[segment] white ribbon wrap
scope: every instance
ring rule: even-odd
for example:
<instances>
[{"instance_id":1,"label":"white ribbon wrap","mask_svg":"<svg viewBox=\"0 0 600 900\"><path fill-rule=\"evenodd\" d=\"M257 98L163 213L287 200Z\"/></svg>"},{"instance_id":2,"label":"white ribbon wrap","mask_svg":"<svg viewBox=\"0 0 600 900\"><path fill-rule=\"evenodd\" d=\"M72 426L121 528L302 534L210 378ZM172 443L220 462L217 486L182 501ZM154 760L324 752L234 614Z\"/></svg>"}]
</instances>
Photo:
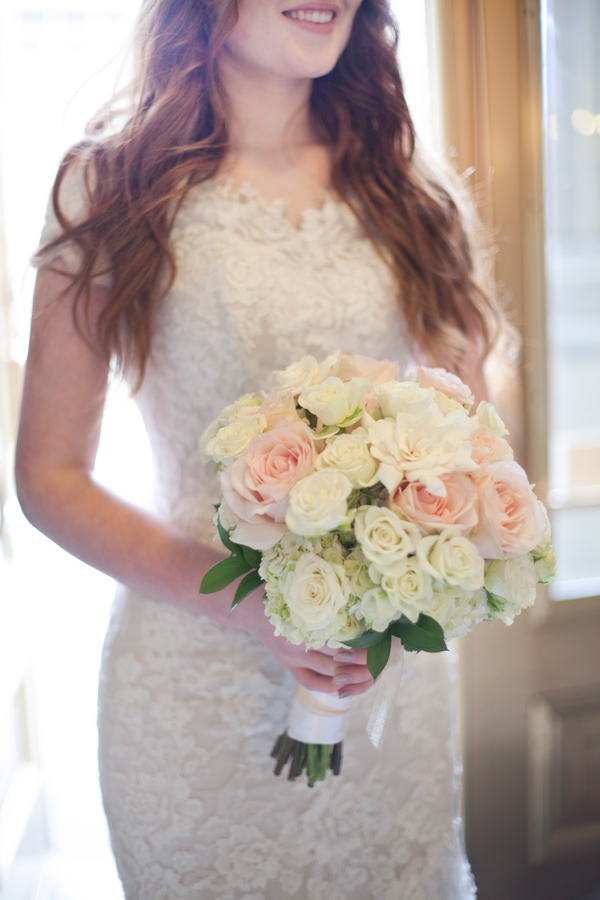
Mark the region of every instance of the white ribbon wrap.
<instances>
[{"instance_id":1,"label":"white ribbon wrap","mask_svg":"<svg viewBox=\"0 0 600 900\"><path fill-rule=\"evenodd\" d=\"M352 703L352 697L340 698L335 694L311 691L298 684L290 713L289 723L287 731L289 737L304 743L333 745L343 740L347 732L349 721L349 710Z\"/></svg>"},{"instance_id":2,"label":"white ribbon wrap","mask_svg":"<svg viewBox=\"0 0 600 900\"><path fill-rule=\"evenodd\" d=\"M381 749L390 719L390 715L395 702L402 678L404 663L404 649L401 640L392 635L392 641L390 655L387 665L378 677L375 686L373 704L367 727L367 734L371 742L376 749Z\"/></svg>"},{"instance_id":3,"label":"white ribbon wrap","mask_svg":"<svg viewBox=\"0 0 600 900\"><path fill-rule=\"evenodd\" d=\"M341 698L336 694L311 691L298 684L291 709L287 732L290 738L306 743L333 745L345 739L348 728L353 697ZM381 749L402 677L404 665L404 649L400 640L393 636L389 660L385 668L378 678L374 690L373 704L366 730L370 741L376 749Z\"/></svg>"}]
</instances>

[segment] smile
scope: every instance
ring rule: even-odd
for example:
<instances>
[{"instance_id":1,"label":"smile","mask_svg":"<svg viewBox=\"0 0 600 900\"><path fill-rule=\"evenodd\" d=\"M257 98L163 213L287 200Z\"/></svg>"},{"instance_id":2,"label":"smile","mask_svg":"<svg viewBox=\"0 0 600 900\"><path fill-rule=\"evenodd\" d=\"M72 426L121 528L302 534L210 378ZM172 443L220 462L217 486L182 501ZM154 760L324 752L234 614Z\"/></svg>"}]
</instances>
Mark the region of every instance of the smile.
<instances>
[{"instance_id":1,"label":"smile","mask_svg":"<svg viewBox=\"0 0 600 900\"><path fill-rule=\"evenodd\" d=\"M283 14L295 20L311 22L317 24L329 24L333 19L335 14L331 11L320 11L308 9L299 9L285 12Z\"/></svg>"}]
</instances>

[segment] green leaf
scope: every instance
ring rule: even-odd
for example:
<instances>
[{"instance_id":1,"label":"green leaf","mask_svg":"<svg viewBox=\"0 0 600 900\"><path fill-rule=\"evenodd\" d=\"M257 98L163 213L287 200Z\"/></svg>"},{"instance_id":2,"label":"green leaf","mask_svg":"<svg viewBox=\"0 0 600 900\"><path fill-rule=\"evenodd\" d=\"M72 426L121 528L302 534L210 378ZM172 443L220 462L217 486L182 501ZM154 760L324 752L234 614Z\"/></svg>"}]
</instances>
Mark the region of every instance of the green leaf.
<instances>
[{"instance_id":1,"label":"green leaf","mask_svg":"<svg viewBox=\"0 0 600 900\"><path fill-rule=\"evenodd\" d=\"M241 545L244 560L254 569L258 569L261 563L262 559L262 553L245 545Z\"/></svg>"},{"instance_id":2,"label":"green leaf","mask_svg":"<svg viewBox=\"0 0 600 900\"><path fill-rule=\"evenodd\" d=\"M200 588L200 593L213 593L222 590L240 576L249 571L250 568L244 560L236 556L232 556L215 564L207 573L203 579Z\"/></svg>"},{"instance_id":3,"label":"green leaf","mask_svg":"<svg viewBox=\"0 0 600 900\"><path fill-rule=\"evenodd\" d=\"M218 518L217 519L217 525L219 537L224 546L232 553L236 553L236 555L240 555L235 551L239 549L239 545L237 545L232 541L227 532Z\"/></svg>"},{"instance_id":4,"label":"green leaf","mask_svg":"<svg viewBox=\"0 0 600 900\"><path fill-rule=\"evenodd\" d=\"M371 647L376 645L383 641L387 632L367 631L358 638L343 642L345 646L357 649L361 649Z\"/></svg>"},{"instance_id":5,"label":"green leaf","mask_svg":"<svg viewBox=\"0 0 600 900\"><path fill-rule=\"evenodd\" d=\"M260 585L264 583L258 572L254 570L248 573L241 581L236 591L230 610L230 615L245 598L253 591L257 589Z\"/></svg>"},{"instance_id":6,"label":"green leaf","mask_svg":"<svg viewBox=\"0 0 600 900\"><path fill-rule=\"evenodd\" d=\"M383 640L374 645L369 647L367 651L367 667L375 680L378 676L385 667L389 659L391 647L391 640L392 636L389 630L384 635Z\"/></svg>"},{"instance_id":7,"label":"green leaf","mask_svg":"<svg viewBox=\"0 0 600 900\"><path fill-rule=\"evenodd\" d=\"M390 626L391 633L400 639L406 651L417 652L422 651L435 653L447 650L443 630L437 621L425 615L421 614L417 623L413 623L404 617Z\"/></svg>"}]
</instances>

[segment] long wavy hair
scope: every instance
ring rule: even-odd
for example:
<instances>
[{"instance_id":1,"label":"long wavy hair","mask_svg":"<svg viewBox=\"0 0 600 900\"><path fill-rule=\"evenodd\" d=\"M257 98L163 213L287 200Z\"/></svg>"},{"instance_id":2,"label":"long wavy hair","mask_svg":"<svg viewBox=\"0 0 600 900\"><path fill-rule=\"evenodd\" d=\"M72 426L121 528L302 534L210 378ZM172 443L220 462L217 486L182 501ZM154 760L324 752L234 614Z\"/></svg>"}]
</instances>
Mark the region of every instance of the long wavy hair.
<instances>
[{"instance_id":1,"label":"long wavy hair","mask_svg":"<svg viewBox=\"0 0 600 900\"><path fill-rule=\"evenodd\" d=\"M227 99L218 76L217 57L237 20L238 0L145 0L134 34L134 76L128 88L115 97L88 125L86 140L69 151L63 159L53 189L53 206L64 233L44 249L54 252L69 241L80 248L82 264L73 277L75 287L74 318L81 335L98 346L108 359L115 355L121 370L133 371L140 385L151 350L154 313L174 281L177 266L168 240L177 209L190 187L215 177L228 153ZM417 161L414 128L407 107L396 57L398 34L387 0L363 0L357 12L349 42L332 72L314 80L309 103L317 134L332 150L331 187L349 205L394 272L406 326L414 347L428 360L458 372L475 341L486 354L494 338L499 318L492 296L482 286L474 269L473 252L453 193ZM72 166L82 166L88 213L83 221L70 222L60 208L60 187ZM91 332L90 284L102 264L111 271L112 291Z\"/></svg>"}]
</instances>

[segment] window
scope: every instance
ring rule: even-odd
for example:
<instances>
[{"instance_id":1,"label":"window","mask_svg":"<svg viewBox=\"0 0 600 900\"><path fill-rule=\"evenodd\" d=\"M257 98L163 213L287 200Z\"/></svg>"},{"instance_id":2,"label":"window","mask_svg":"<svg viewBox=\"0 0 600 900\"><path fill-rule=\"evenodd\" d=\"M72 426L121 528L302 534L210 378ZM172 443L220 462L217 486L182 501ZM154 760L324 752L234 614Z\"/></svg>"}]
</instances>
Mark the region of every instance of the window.
<instances>
[{"instance_id":1,"label":"window","mask_svg":"<svg viewBox=\"0 0 600 900\"><path fill-rule=\"evenodd\" d=\"M600 59L597 52L597 37L600 32L600 7L596 0L544 0L544 52L545 136L547 212L547 338L549 442L549 504L552 509L555 545L559 560L558 577L550 589L551 599L563 600L600 594L600 393L600 378Z\"/></svg>"}]
</instances>

